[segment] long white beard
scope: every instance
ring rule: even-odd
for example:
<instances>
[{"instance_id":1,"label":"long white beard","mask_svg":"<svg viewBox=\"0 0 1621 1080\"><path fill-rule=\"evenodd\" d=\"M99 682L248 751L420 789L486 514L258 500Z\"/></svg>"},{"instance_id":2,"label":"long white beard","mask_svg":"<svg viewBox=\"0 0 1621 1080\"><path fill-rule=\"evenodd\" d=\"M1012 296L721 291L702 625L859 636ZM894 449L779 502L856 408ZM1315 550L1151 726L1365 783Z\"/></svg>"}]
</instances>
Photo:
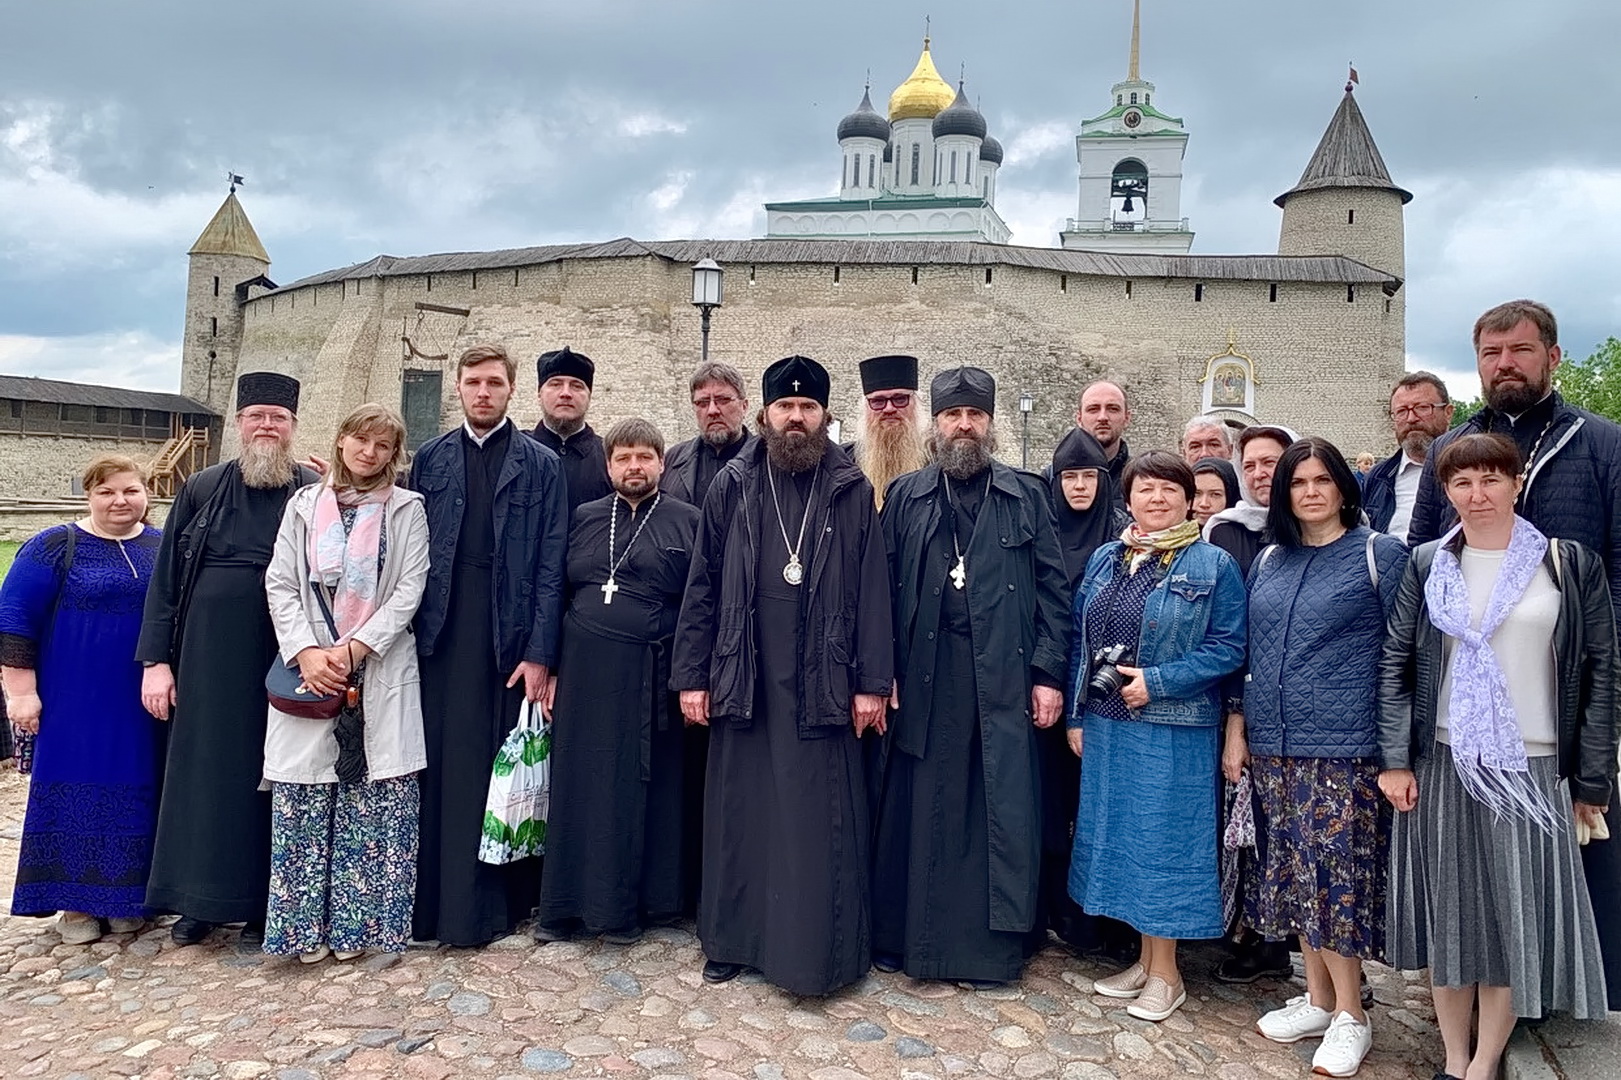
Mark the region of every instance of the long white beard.
<instances>
[{"instance_id":1,"label":"long white beard","mask_svg":"<svg viewBox=\"0 0 1621 1080\"><path fill-rule=\"evenodd\" d=\"M254 488L273 488L284 487L293 481L295 474L295 462L288 447L280 443L249 441L242 448L237 460L245 485Z\"/></svg>"}]
</instances>

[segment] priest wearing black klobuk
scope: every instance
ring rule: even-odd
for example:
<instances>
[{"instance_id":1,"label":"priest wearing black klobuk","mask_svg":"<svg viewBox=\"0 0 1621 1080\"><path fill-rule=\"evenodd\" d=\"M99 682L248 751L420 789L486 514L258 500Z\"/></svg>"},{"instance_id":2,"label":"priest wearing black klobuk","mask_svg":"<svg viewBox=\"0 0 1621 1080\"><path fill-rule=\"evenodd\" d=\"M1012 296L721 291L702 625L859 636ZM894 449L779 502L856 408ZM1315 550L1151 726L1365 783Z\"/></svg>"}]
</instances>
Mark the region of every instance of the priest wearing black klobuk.
<instances>
[{"instance_id":1,"label":"priest wearing black klobuk","mask_svg":"<svg viewBox=\"0 0 1621 1080\"><path fill-rule=\"evenodd\" d=\"M566 482L568 511L571 519L580 505L612 494L607 474L603 440L586 421L594 385L595 364L590 357L565 347L540 354L537 361L538 399L543 417L529 435L558 455Z\"/></svg>"},{"instance_id":2,"label":"priest wearing black klobuk","mask_svg":"<svg viewBox=\"0 0 1621 1080\"><path fill-rule=\"evenodd\" d=\"M270 861L270 795L261 786L268 708L263 679L278 649L263 582L286 503L298 488L317 481L319 475L292 459L300 383L283 373L254 371L238 378L235 415L240 445L238 458L193 473L182 487L168 516L146 600L136 659L143 663L142 703L158 719L172 720L147 899L150 909L180 913L170 932L176 944L197 944L219 923L244 923L242 943L255 948L262 944Z\"/></svg>"},{"instance_id":3,"label":"priest wearing black klobuk","mask_svg":"<svg viewBox=\"0 0 1621 1080\"><path fill-rule=\"evenodd\" d=\"M759 443L723 467L707 496L676 635L672 678L686 721L710 726L698 931L709 982L724 982L746 968L757 968L768 982L796 995L823 995L860 978L870 968L870 827L860 735L881 726L894 671L888 572L870 484L846 453L827 439L829 375L816 361L795 355L774 364L764 374Z\"/></svg>"},{"instance_id":4,"label":"priest wearing black klobuk","mask_svg":"<svg viewBox=\"0 0 1621 1080\"><path fill-rule=\"evenodd\" d=\"M508 933L532 910L539 888L540 859L531 857L500 866L480 862L478 855L492 763L500 745L516 723L523 701L541 703L559 647L568 512L561 467L554 452L517 430L507 414L514 393L515 365L503 346L475 345L462 352L456 366L456 389L464 423L422 445L414 457L407 486L423 495L429 524L430 574L414 624L420 667L427 768L422 772L417 886L412 916L414 938L458 946L479 946Z\"/></svg>"},{"instance_id":5,"label":"priest wearing black klobuk","mask_svg":"<svg viewBox=\"0 0 1621 1080\"><path fill-rule=\"evenodd\" d=\"M661 433L645 419L628 419L611 426L603 440L614 494L581 506L575 514L568 547L567 598L560 662L547 690L553 735L547 849L535 937L542 942L562 940L581 930L617 945L635 942L649 919L677 915L682 908L683 723L677 700L668 687L670 649L700 517L697 508L659 491L665 448Z\"/></svg>"},{"instance_id":6,"label":"priest wearing black klobuk","mask_svg":"<svg viewBox=\"0 0 1621 1080\"><path fill-rule=\"evenodd\" d=\"M1060 719L1069 627L1067 580L1049 496L1041 478L994 461L995 381L983 370L966 366L940 373L931 384L933 463L892 483L881 516L895 587L898 700L887 735L875 843L874 960L883 971L901 969L915 978L953 980L979 986L1017 980L1036 926L1041 849L1039 730Z\"/></svg>"}]
</instances>

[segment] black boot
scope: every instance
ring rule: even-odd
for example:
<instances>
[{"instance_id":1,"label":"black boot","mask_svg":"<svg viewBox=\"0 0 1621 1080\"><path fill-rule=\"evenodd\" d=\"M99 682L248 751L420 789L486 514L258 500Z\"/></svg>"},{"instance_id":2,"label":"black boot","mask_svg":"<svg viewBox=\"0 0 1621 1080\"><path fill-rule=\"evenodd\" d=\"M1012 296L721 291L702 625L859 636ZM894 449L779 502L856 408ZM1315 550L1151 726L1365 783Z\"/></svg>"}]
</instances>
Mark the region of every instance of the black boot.
<instances>
[{"instance_id":1,"label":"black boot","mask_svg":"<svg viewBox=\"0 0 1621 1080\"><path fill-rule=\"evenodd\" d=\"M1219 964L1214 975L1218 981L1231 984L1248 984L1263 978L1288 978L1293 972L1286 942L1267 942L1257 938L1235 946L1233 956Z\"/></svg>"},{"instance_id":2,"label":"black boot","mask_svg":"<svg viewBox=\"0 0 1621 1080\"><path fill-rule=\"evenodd\" d=\"M171 938L175 944L182 946L198 944L207 938L214 928L214 923L188 916L183 916L171 926Z\"/></svg>"}]
</instances>

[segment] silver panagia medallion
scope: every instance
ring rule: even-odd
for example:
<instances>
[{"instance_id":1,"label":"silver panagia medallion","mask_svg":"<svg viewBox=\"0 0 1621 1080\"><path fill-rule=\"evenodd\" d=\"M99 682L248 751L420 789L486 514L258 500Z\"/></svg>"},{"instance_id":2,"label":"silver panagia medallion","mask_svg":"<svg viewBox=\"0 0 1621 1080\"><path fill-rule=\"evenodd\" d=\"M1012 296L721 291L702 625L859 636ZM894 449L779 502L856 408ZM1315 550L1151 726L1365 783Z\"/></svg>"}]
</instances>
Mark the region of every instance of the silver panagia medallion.
<instances>
[{"instance_id":1,"label":"silver panagia medallion","mask_svg":"<svg viewBox=\"0 0 1621 1080\"><path fill-rule=\"evenodd\" d=\"M802 583L804 575L803 567L796 556L791 556L790 561L783 567L782 576L789 585L797 586Z\"/></svg>"}]
</instances>

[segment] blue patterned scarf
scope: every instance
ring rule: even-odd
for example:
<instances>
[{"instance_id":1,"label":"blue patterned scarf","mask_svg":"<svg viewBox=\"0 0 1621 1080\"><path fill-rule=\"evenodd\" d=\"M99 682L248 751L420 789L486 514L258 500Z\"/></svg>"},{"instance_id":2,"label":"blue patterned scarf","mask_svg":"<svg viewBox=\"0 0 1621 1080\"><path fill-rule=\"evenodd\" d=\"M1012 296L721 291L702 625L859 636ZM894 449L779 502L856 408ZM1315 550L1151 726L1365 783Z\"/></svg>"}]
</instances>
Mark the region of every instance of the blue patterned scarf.
<instances>
[{"instance_id":1,"label":"blue patterned scarf","mask_svg":"<svg viewBox=\"0 0 1621 1080\"><path fill-rule=\"evenodd\" d=\"M1471 601L1458 557L1449 546L1463 526L1456 526L1442 538L1425 589L1430 621L1455 641L1450 670L1452 683L1448 706L1449 726L1455 769L1465 790L1499 817L1526 818L1550 834L1561 828L1565 818L1531 779L1527 754L1505 676L1489 640L1519 602L1542 564L1549 542L1529 521L1516 515L1510 542L1478 628L1471 626Z\"/></svg>"}]
</instances>

